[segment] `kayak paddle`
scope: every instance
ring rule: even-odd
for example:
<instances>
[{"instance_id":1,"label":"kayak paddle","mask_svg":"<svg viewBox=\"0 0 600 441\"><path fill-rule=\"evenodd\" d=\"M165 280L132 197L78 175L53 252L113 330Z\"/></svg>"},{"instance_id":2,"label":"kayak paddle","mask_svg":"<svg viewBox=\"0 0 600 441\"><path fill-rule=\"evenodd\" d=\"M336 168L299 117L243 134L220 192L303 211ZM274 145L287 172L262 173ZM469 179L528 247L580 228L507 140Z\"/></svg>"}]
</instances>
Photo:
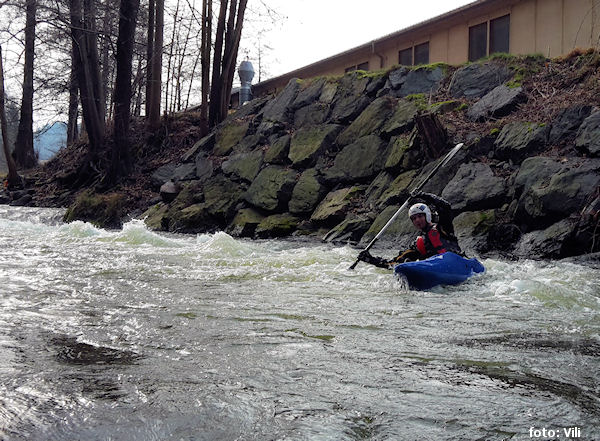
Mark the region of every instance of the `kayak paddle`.
<instances>
[{"instance_id":1,"label":"kayak paddle","mask_svg":"<svg viewBox=\"0 0 600 441\"><path fill-rule=\"evenodd\" d=\"M363 251L368 251L376 242L388 227L393 223L400 213L401 211L405 209L412 197L419 191L420 191L433 175L442 167L448 163L464 144L465 143L459 143L450 151L448 153L440 163L436 165L430 173L411 191L410 196L387 222L379 232ZM356 267L360 260L358 259L348 268L352 270Z\"/></svg>"}]
</instances>

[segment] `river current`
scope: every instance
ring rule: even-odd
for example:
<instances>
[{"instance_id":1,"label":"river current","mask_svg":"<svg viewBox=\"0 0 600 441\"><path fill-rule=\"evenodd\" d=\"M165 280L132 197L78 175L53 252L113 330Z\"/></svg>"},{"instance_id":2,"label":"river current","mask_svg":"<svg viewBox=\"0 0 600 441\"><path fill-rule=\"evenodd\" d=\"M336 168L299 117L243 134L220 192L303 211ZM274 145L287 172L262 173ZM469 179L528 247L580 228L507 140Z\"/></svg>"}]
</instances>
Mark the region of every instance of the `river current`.
<instances>
[{"instance_id":1,"label":"river current","mask_svg":"<svg viewBox=\"0 0 600 441\"><path fill-rule=\"evenodd\" d=\"M300 241L243 241L221 233L192 236L159 234L148 230L141 221L129 221L121 231L106 231L82 222L62 224L60 210L0 206L0 440L461 440L600 439L600 285L597 263L482 260L488 271L457 287L438 287L430 292L408 291L387 271L361 263L354 271L347 270L359 251L351 247ZM378 250L378 254L392 257L395 250Z\"/></svg>"}]
</instances>

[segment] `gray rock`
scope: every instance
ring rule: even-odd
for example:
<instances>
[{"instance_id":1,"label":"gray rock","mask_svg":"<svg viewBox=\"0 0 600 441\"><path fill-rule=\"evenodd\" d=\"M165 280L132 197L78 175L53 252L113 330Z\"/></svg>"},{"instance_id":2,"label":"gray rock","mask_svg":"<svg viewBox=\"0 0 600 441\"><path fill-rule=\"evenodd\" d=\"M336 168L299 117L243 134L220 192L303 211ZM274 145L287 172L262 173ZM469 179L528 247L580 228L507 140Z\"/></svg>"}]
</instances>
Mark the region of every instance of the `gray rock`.
<instances>
[{"instance_id":1,"label":"gray rock","mask_svg":"<svg viewBox=\"0 0 600 441\"><path fill-rule=\"evenodd\" d=\"M451 81L450 92L451 96L455 98L460 98L464 97L470 99L480 98L485 95L496 87L504 83L513 76L510 71L505 65L490 63L481 64L477 63L473 63L459 69L455 73Z\"/></svg>"},{"instance_id":2,"label":"gray rock","mask_svg":"<svg viewBox=\"0 0 600 441\"><path fill-rule=\"evenodd\" d=\"M265 153L264 160L266 163L279 164L284 164L287 160L289 152L290 141L291 137L289 135L285 135L280 137L275 141L271 144Z\"/></svg>"},{"instance_id":3,"label":"gray rock","mask_svg":"<svg viewBox=\"0 0 600 441\"><path fill-rule=\"evenodd\" d=\"M251 184L244 196L245 200L254 206L271 212L276 211L282 211L287 209L287 204L291 197L292 191L296 181L296 172L291 170L287 170L279 166L268 166L261 171Z\"/></svg>"},{"instance_id":4,"label":"gray rock","mask_svg":"<svg viewBox=\"0 0 600 441\"><path fill-rule=\"evenodd\" d=\"M156 171L152 173L151 178L151 182L154 188L158 189L166 182L172 179L174 175L174 172L177 167L177 163L169 163L160 167Z\"/></svg>"},{"instance_id":5,"label":"gray rock","mask_svg":"<svg viewBox=\"0 0 600 441\"><path fill-rule=\"evenodd\" d=\"M391 244L397 245L400 249L404 249L414 243L417 233L414 226L407 215L400 215L386 230L381 237L381 241L385 241ZM397 205L392 205L385 208L376 218L361 239L359 243L365 245L371 241L381 230L384 226L400 207Z\"/></svg>"},{"instance_id":6,"label":"gray rock","mask_svg":"<svg viewBox=\"0 0 600 441\"><path fill-rule=\"evenodd\" d=\"M267 97L260 97L252 100L243 104L243 106L230 115L229 115L227 119L243 119L251 115L258 114L263 107L270 101L270 97L266 96Z\"/></svg>"},{"instance_id":7,"label":"gray rock","mask_svg":"<svg viewBox=\"0 0 600 441\"><path fill-rule=\"evenodd\" d=\"M514 253L516 256L524 258L556 258L565 257L563 249L573 234L575 227L574 223L570 219L565 219L552 225L545 229L530 232L522 236L521 240L517 244Z\"/></svg>"},{"instance_id":8,"label":"gray rock","mask_svg":"<svg viewBox=\"0 0 600 441\"><path fill-rule=\"evenodd\" d=\"M258 224L254 234L260 238L269 238L289 236L292 233L297 229L300 219L288 213L284 213L282 214L277 214L266 217Z\"/></svg>"},{"instance_id":9,"label":"gray rock","mask_svg":"<svg viewBox=\"0 0 600 441\"><path fill-rule=\"evenodd\" d=\"M386 121L392 114L396 105L395 100L387 95L376 99L366 107L364 111L344 130L340 133L335 142L341 146L347 145L359 138L371 134L377 134Z\"/></svg>"},{"instance_id":10,"label":"gray rock","mask_svg":"<svg viewBox=\"0 0 600 441\"><path fill-rule=\"evenodd\" d=\"M238 120L221 125L216 134L215 144L213 148L213 155L222 156L228 155L232 151L234 147L242 141L248 132L249 126L249 121L236 121Z\"/></svg>"},{"instance_id":11,"label":"gray rock","mask_svg":"<svg viewBox=\"0 0 600 441\"><path fill-rule=\"evenodd\" d=\"M186 152L182 158L182 162L185 163L193 161L196 156L202 153L211 151L214 147L216 136L216 132L213 131L209 134L198 141Z\"/></svg>"},{"instance_id":12,"label":"gray rock","mask_svg":"<svg viewBox=\"0 0 600 441\"><path fill-rule=\"evenodd\" d=\"M417 68L409 71L404 80L399 90L395 95L399 97L404 97L415 94L426 94L435 93L439 90L440 83L443 77L443 70L440 66L433 68Z\"/></svg>"},{"instance_id":13,"label":"gray rock","mask_svg":"<svg viewBox=\"0 0 600 441\"><path fill-rule=\"evenodd\" d=\"M523 122L520 121L507 124L502 129L495 143L495 157L501 160L511 160L514 164L519 164L527 157L535 154L545 147L548 133L548 127L542 124Z\"/></svg>"},{"instance_id":14,"label":"gray rock","mask_svg":"<svg viewBox=\"0 0 600 441\"><path fill-rule=\"evenodd\" d=\"M382 128L381 134L385 139L389 139L390 137L398 135L411 130L414 126L414 119L418 113L418 109L412 101L404 100L399 100L392 115Z\"/></svg>"},{"instance_id":15,"label":"gray rock","mask_svg":"<svg viewBox=\"0 0 600 441\"><path fill-rule=\"evenodd\" d=\"M329 106L327 104L320 102L315 102L297 110L294 115L294 127L302 127L318 125L325 123L329 114L330 110Z\"/></svg>"},{"instance_id":16,"label":"gray rock","mask_svg":"<svg viewBox=\"0 0 600 441\"><path fill-rule=\"evenodd\" d=\"M517 174L513 185L515 190L515 195L517 198L530 190L533 185L543 186L547 184L552 176L567 167L562 163L553 158L537 156L525 159L521 165Z\"/></svg>"},{"instance_id":17,"label":"gray rock","mask_svg":"<svg viewBox=\"0 0 600 441\"><path fill-rule=\"evenodd\" d=\"M252 208L245 208L238 211L231 223L227 229L228 234L237 237L250 237L254 236L256 228L265 217Z\"/></svg>"},{"instance_id":18,"label":"gray rock","mask_svg":"<svg viewBox=\"0 0 600 441\"><path fill-rule=\"evenodd\" d=\"M462 164L456 174L442 192L442 197L450 202L454 210L464 210L475 211L500 206L505 198L506 186L504 179L494 175L491 169L487 164L479 163Z\"/></svg>"},{"instance_id":19,"label":"gray rock","mask_svg":"<svg viewBox=\"0 0 600 441\"><path fill-rule=\"evenodd\" d=\"M330 125L302 128L295 132L291 139L288 157L294 167L309 167L314 165L318 156L322 154L332 143L336 136L342 128L340 125L328 124Z\"/></svg>"},{"instance_id":20,"label":"gray rock","mask_svg":"<svg viewBox=\"0 0 600 441\"><path fill-rule=\"evenodd\" d=\"M321 78L313 81L304 88L302 84L298 93L295 99L292 104L291 109L298 109L306 106L318 100L321 95L324 85L326 81L324 78Z\"/></svg>"},{"instance_id":21,"label":"gray rock","mask_svg":"<svg viewBox=\"0 0 600 441\"><path fill-rule=\"evenodd\" d=\"M310 221L332 225L339 222L344 219L349 210L356 204L356 198L362 194L364 188L353 186L333 191L327 194L311 215Z\"/></svg>"},{"instance_id":22,"label":"gray rock","mask_svg":"<svg viewBox=\"0 0 600 441\"><path fill-rule=\"evenodd\" d=\"M209 179L213 174L214 169L214 165L212 160L208 158L208 155L204 152L202 152L197 155L195 163L196 165L196 175L200 182L203 182Z\"/></svg>"},{"instance_id":23,"label":"gray rock","mask_svg":"<svg viewBox=\"0 0 600 441\"><path fill-rule=\"evenodd\" d=\"M186 163L180 165L176 167L173 173L172 179L175 181L184 181L193 180L197 179L196 170L196 163Z\"/></svg>"},{"instance_id":24,"label":"gray rock","mask_svg":"<svg viewBox=\"0 0 600 441\"><path fill-rule=\"evenodd\" d=\"M399 67L389 73L388 78L388 84L391 89L397 90L401 88L404 83L409 72L409 69L405 67Z\"/></svg>"},{"instance_id":25,"label":"gray rock","mask_svg":"<svg viewBox=\"0 0 600 441\"><path fill-rule=\"evenodd\" d=\"M538 181L529 187L528 191L525 191L519 200L519 204L516 215L516 219L529 225L531 229L543 228L574 213L580 213L587 199L597 188L600 184L600 159L588 159L586 160L573 161L557 173L550 175L546 175L546 178Z\"/></svg>"},{"instance_id":26,"label":"gray rock","mask_svg":"<svg viewBox=\"0 0 600 441\"><path fill-rule=\"evenodd\" d=\"M584 120L577 134L576 142L576 146L592 156L600 156L600 110L596 110L588 117Z\"/></svg>"},{"instance_id":27,"label":"gray rock","mask_svg":"<svg viewBox=\"0 0 600 441\"><path fill-rule=\"evenodd\" d=\"M261 112L263 116L263 120L267 120L285 123L289 121L291 116L291 112L293 109L293 104L296 98L300 88L300 83L298 79L292 78L281 93L265 105Z\"/></svg>"},{"instance_id":28,"label":"gray rock","mask_svg":"<svg viewBox=\"0 0 600 441\"><path fill-rule=\"evenodd\" d=\"M327 191L325 186L320 183L317 171L313 168L304 171L293 189L291 199L289 202L289 212L296 214L302 214L312 212Z\"/></svg>"},{"instance_id":29,"label":"gray rock","mask_svg":"<svg viewBox=\"0 0 600 441\"><path fill-rule=\"evenodd\" d=\"M325 242L342 243L348 243L355 244L360 240L363 235L369 228L373 220L365 216L358 216L350 213L347 218L327 232L323 239Z\"/></svg>"},{"instance_id":30,"label":"gray rock","mask_svg":"<svg viewBox=\"0 0 600 441\"><path fill-rule=\"evenodd\" d=\"M232 175L251 183L257 175L263 163L263 153L261 149L257 150L249 153L242 153L230 155L227 160L222 163L221 168L226 175Z\"/></svg>"},{"instance_id":31,"label":"gray rock","mask_svg":"<svg viewBox=\"0 0 600 441\"><path fill-rule=\"evenodd\" d=\"M467 112L467 117L474 121L480 121L492 117L496 118L507 115L513 111L519 103L525 99L525 95L521 87L511 88L501 84L485 95L470 108Z\"/></svg>"},{"instance_id":32,"label":"gray rock","mask_svg":"<svg viewBox=\"0 0 600 441\"><path fill-rule=\"evenodd\" d=\"M336 156L333 166L324 171L325 180L332 183L347 182L356 182L363 181L374 176L381 171L385 162L384 152L386 147L380 138L374 135L368 135L347 146Z\"/></svg>"},{"instance_id":33,"label":"gray rock","mask_svg":"<svg viewBox=\"0 0 600 441\"><path fill-rule=\"evenodd\" d=\"M477 253L486 252L488 248L488 234L490 230L495 224L496 220L495 210L491 209L483 211L466 211L459 214L453 221L454 230L462 250L467 253Z\"/></svg>"},{"instance_id":34,"label":"gray rock","mask_svg":"<svg viewBox=\"0 0 600 441\"><path fill-rule=\"evenodd\" d=\"M576 134L583 121L589 116L592 110L592 107L588 105L578 105L563 109L552 122L549 138L549 143L557 143Z\"/></svg>"}]
</instances>

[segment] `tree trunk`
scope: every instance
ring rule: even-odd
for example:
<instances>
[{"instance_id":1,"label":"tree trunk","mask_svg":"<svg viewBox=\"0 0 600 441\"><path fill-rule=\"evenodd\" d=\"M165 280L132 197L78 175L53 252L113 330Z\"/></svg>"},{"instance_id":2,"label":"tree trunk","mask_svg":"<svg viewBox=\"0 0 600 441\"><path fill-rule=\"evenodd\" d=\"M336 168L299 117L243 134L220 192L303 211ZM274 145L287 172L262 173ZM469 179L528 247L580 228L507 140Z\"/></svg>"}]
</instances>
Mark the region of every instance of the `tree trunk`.
<instances>
[{"instance_id":1,"label":"tree trunk","mask_svg":"<svg viewBox=\"0 0 600 441\"><path fill-rule=\"evenodd\" d=\"M90 148L88 155L81 170L77 184L83 184L91 175L90 167L94 168L98 158L98 153L104 144L105 131L104 120L104 110L99 93L100 89L100 78L93 9L90 0L84 0L84 13L82 13L82 0L70 0L71 30L75 59L74 65L79 87L84 125L89 140Z\"/></svg>"},{"instance_id":2,"label":"tree trunk","mask_svg":"<svg viewBox=\"0 0 600 441\"><path fill-rule=\"evenodd\" d=\"M204 129L208 131L208 99L210 90L210 65L211 53L212 31L212 0L203 0L202 17L201 57L201 118L202 122L205 126Z\"/></svg>"},{"instance_id":3,"label":"tree trunk","mask_svg":"<svg viewBox=\"0 0 600 441\"><path fill-rule=\"evenodd\" d=\"M443 152L447 145L447 133L444 127L435 114L427 113L415 117L416 126L426 154L430 159L438 158Z\"/></svg>"},{"instance_id":4,"label":"tree trunk","mask_svg":"<svg viewBox=\"0 0 600 441\"><path fill-rule=\"evenodd\" d=\"M162 66L163 41L164 21L164 0L156 0L156 14L152 63L151 95L150 110L148 117L148 123L151 130L157 129L160 125L161 90L162 82L161 76Z\"/></svg>"},{"instance_id":5,"label":"tree trunk","mask_svg":"<svg viewBox=\"0 0 600 441\"><path fill-rule=\"evenodd\" d=\"M121 0L120 8L119 31L117 41L116 64L116 77L114 93L115 110L114 127L114 140L110 170L108 175L109 183L116 183L119 178L130 171L132 164L128 138L132 89L131 83L132 71L133 50L137 17L139 6L139 0Z\"/></svg>"},{"instance_id":6,"label":"tree trunk","mask_svg":"<svg viewBox=\"0 0 600 441\"><path fill-rule=\"evenodd\" d=\"M37 0L28 0L26 7L25 50L25 59L23 89L21 107L21 113L17 137L15 143L14 156L17 166L24 168L29 168L34 167L37 163L37 159L34 151L33 142L33 70L36 18Z\"/></svg>"},{"instance_id":7,"label":"tree trunk","mask_svg":"<svg viewBox=\"0 0 600 441\"><path fill-rule=\"evenodd\" d=\"M227 1L222 1L216 36L215 49L213 60L213 74L211 86L211 98L209 112L209 126L212 127L224 120L227 115L235 67L241 36L247 0L240 0L238 5L230 5L230 14L227 27L227 33L225 36L225 14L227 7ZM222 50L223 41L225 41L225 51ZM238 16L233 18L232 14ZM234 3L238 0L232 0Z\"/></svg>"},{"instance_id":8,"label":"tree trunk","mask_svg":"<svg viewBox=\"0 0 600 441\"><path fill-rule=\"evenodd\" d=\"M149 118L152 101L152 67L154 38L155 16L155 0L149 0L148 13L148 23L146 55L147 58L146 71L145 116Z\"/></svg>"},{"instance_id":9,"label":"tree trunk","mask_svg":"<svg viewBox=\"0 0 600 441\"><path fill-rule=\"evenodd\" d=\"M2 133L3 149L8 169L8 174L7 179L9 188L20 186L21 181L17 171L15 163L11 155L9 146L8 135L8 131L5 108L5 101L4 80L2 60L2 49L0 45L0 129Z\"/></svg>"},{"instance_id":10,"label":"tree trunk","mask_svg":"<svg viewBox=\"0 0 600 441\"><path fill-rule=\"evenodd\" d=\"M210 93L209 112L209 127L213 127L220 122L217 117L219 111L221 98L221 88L217 85L220 85L224 36L225 30L225 24L228 0L221 0L221 3L216 33L212 69L212 77Z\"/></svg>"},{"instance_id":11,"label":"tree trunk","mask_svg":"<svg viewBox=\"0 0 600 441\"><path fill-rule=\"evenodd\" d=\"M75 68L75 59L76 55L72 46L71 55L71 70L69 82L69 102L68 113L67 136L67 144L71 144L78 139L78 108L79 102L78 91L78 87Z\"/></svg>"}]
</instances>

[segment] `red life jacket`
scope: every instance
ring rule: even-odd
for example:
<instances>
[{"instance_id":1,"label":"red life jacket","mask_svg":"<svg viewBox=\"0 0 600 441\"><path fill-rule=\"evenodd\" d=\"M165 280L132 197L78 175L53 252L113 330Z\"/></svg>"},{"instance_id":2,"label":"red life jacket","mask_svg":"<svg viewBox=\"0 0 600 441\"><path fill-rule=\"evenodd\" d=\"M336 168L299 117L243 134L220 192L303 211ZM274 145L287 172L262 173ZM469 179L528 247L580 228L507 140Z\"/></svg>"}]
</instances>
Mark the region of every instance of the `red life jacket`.
<instances>
[{"instance_id":1,"label":"red life jacket","mask_svg":"<svg viewBox=\"0 0 600 441\"><path fill-rule=\"evenodd\" d=\"M442 254L447 251L445 243L438 230L435 224L425 231L423 235L419 236L416 241L416 246L418 250L422 256L426 257L437 254Z\"/></svg>"}]
</instances>

